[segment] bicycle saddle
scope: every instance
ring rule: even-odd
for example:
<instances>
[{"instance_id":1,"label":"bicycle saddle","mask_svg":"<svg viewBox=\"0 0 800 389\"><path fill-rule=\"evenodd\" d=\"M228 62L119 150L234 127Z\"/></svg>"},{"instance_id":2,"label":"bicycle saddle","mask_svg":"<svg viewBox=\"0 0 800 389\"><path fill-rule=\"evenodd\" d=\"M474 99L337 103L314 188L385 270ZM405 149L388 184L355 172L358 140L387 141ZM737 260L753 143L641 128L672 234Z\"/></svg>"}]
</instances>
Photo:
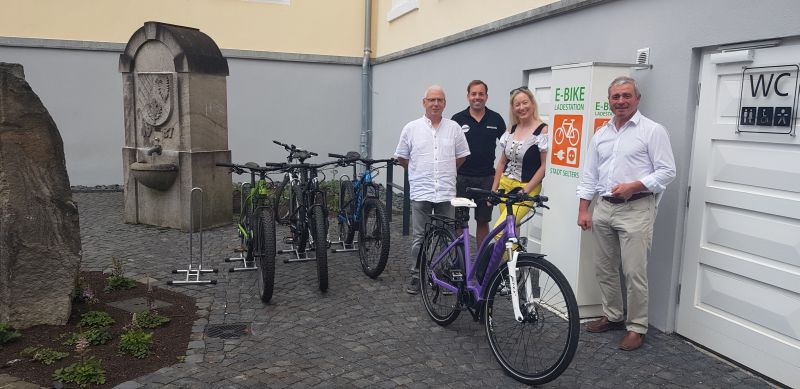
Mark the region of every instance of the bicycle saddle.
<instances>
[{"instance_id":1,"label":"bicycle saddle","mask_svg":"<svg viewBox=\"0 0 800 389\"><path fill-rule=\"evenodd\" d=\"M457 197L450 200L451 205L455 207L461 207L476 208L477 206L475 202L470 199L466 198Z\"/></svg>"}]
</instances>

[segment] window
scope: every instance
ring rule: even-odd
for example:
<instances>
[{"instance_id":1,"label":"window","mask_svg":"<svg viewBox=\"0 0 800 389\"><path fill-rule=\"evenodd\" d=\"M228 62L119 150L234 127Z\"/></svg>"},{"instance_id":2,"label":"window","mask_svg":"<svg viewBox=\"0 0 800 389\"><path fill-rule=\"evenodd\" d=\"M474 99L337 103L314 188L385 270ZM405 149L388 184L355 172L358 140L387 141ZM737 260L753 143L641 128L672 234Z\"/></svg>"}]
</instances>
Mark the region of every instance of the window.
<instances>
[{"instance_id":1,"label":"window","mask_svg":"<svg viewBox=\"0 0 800 389\"><path fill-rule=\"evenodd\" d=\"M391 22L392 21L398 18L419 8L419 0L392 0L392 7L389 11L387 15L387 21Z\"/></svg>"}]
</instances>

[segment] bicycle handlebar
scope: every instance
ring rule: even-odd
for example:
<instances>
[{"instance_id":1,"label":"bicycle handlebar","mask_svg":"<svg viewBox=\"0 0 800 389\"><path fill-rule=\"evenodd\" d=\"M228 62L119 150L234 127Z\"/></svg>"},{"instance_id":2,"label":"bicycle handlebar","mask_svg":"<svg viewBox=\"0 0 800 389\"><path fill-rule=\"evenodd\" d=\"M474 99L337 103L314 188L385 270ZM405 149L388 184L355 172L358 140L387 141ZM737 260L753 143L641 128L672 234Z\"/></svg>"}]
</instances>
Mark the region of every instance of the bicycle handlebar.
<instances>
[{"instance_id":1,"label":"bicycle handlebar","mask_svg":"<svg viewBox=\"0 0 800 389\"><path fill-rule=\"evenodd\" d=\"M318 153L305 150L297 148L294 144L291 145L277 141L278 140L273 140L273 144L274 143L285 148L285 150L289 152L288 161L290 162L295 159L299 160L301 163L305 160L313 156L318 156Z\"/></svg>"},{"instance_id":2,"label":"bicycle handlebar","mask_svg":"<svg viewBox=\"0 0 800 389\"><path fill-rule=\"evenodd\" d=\"M254 173L259 172L270 172L274 171L283 170L286 164L280 163L272 163L266 162L263 167L260 166L256 163L252 162L248 162L242 165L224 162L217 162L215 166L223 167L227 167L231 169L233 173L239 174L243 174L247 170Z\"/></svg>"},{"instance_id":3,"label":"bicycle handlebar","mask_svg":"<svg viewBox=\"0 0 800 389\"><path fill-rule=\"evenodd\" d=\"M377 163L390 163L394 165L398 163L396 159L392 158L384 159L376 159L362 158L358 152L351 151L344 155L333 153L329 153L328 156L334 158L338 158L337 164L338 163L343 166L357 162L361 162L367 165L371 165Z\"/></svg>"},{"instance_id":4,"label":"bicycle handlebar","mask_svg":"<svg viewBox=\"0 0 800 389\"><path fill-rule=\"evenodd\" d=\"M529 201L535 203L535 206L549 208L542 203L549 201L548 196L539 195L531 196L521 191L521 188L515 188L510 192L507 193L500 191L495 192L478 188L466 188L466 192L469 194L486 196L489 201L495 204L506 202L511 204Z\"/></svg>"}]
</instances>

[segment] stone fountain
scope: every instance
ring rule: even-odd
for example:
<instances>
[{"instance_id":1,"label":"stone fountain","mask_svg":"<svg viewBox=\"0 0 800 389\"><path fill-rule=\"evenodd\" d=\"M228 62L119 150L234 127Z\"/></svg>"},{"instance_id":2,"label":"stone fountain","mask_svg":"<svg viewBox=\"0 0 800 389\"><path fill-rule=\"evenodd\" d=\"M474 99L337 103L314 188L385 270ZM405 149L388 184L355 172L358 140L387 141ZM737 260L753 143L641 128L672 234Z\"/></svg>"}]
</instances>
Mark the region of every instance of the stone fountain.
<instances>
[{"instance_id":1,"label":"stone fountain","mask_svg":"<svg viewBox=\"0 0 800 389\"><path fill-rule=\"evenodd\" d=\"M125 222L138 223L190 230L190 192L193 187L203 188L206 206L203 227L210 227L230 223L232 215L231 195L232 189L230 171L217 167L214 163L230 161L231 153L228 146L226 78L228 74L227 62L212 39L197 29L155 22L147 22L133 34L120 58L119 67L123 80L125 142L123 149ZM198 208L195 212L195 231L199 228L200 216Z\"/></svg>"}]
</instances>

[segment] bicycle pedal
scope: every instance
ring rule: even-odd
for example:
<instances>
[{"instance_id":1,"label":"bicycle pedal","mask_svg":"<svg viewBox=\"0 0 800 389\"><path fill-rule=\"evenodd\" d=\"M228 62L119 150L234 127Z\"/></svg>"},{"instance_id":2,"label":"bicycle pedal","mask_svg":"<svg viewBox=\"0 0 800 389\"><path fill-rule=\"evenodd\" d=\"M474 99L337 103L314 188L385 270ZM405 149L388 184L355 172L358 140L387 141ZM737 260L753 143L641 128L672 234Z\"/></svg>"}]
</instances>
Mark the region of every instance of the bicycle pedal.
<instances>
[{"instance_id":1,"label":"bicycle pedal","mask_svg":"<svg viewBox=\"0 0 800 389\"><path fill-rule=\"evenodd\" d=\"M451 277L452 281L457 282L463 282L464 280L463 272L459 269L460 270L451 270Z\"/></svg>"}]
</instances>

